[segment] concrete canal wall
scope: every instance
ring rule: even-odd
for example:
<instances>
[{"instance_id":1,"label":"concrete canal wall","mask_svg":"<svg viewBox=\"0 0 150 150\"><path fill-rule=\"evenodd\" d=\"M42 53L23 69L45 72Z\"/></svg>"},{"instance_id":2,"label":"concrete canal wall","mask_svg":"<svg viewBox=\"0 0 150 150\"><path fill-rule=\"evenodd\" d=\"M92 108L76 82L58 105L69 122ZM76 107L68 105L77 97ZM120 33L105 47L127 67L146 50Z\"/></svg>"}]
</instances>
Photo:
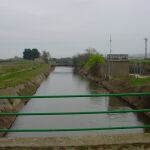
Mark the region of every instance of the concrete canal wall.
<instances>
[{"instance_id":1,"label":"concrete canal wall","mask_svg":"<svg viewBox=\"0 0 150 150\"><path fill-rule=\"evenodd\" d=\"M44 80L48 77L49 73L54 69L50 67L47 70L41 74L38 74L35 78L31 80L26 82L26 83L19 85L15 87L9 87L5 89L0 89L0 95L9 96L13 95L14 96L18 96L33 95L42 82ZM15 112L19 111L28 100L29 99L23 100L18 99L14 100L2 99L0 101L0 112ZM0 118L0 128L2 129L6 129L10 128L12 124L15 120L16 116L3 116L1 117ZM4 136L6 134L4 133L0 133L0 136Z\"/></svg>"},{"instance_id":2,"label":"concrete canal wall","mask_svg":"<svg viewBox=\"0 0 150 150\"><path fill-rule=\"evenodd\" d=\"M80 68L76 68L75 71L77 73L94 82L98 83L100 87L102 86L112 93L134 93L149 92L150 90L150 85L145 85L134 87L128 84L127 82L119 80L106 80L103 78L97 76L93 76L84 70ZM150 108L150 102L149 104L150 96L133 96L131 97L122 97L120 98L127 102L131 105L136 109L143 109ZM146 116L150 117L150 113L149 112L145 112Z\"/></svg>"}]
</instances>

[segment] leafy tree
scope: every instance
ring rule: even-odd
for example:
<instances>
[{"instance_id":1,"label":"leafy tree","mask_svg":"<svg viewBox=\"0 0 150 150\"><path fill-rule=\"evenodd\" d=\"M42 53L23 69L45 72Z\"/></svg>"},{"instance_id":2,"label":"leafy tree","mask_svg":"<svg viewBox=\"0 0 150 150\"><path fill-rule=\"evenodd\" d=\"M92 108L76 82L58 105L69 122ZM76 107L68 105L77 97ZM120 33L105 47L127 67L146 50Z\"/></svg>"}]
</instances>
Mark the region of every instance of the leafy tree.
<instances>
[{"instance_id":1,"label":"leafy tree","mask_svg":"<svg viewBox=\"0 0 150 150\"><path fill-rule=\"evenodd\" d=\"M98 54L90 54L89 58L85 64L85 67L90 68L96 65L97 64L103 64L104 63L104 59L102 55Z\"/></svg>"},{"instance_id":2,"label":"leafy tree","mask_svg":"<svg viewBox=\"0 0 150 150\"><path fill-rule=\"evenodd\" d=\"M84 69L91 74L95 76L98 74L98 70L100 69L101 65L101 64L105 63L104 57L97 52L94 48L89 48L91 49L86 49L86 53L82 54L78 54L78 55L73 57L73 61L74 65Z\"/></svg>"},{"instance_id":3,"label":"leafy tree","mask_svg":"<svg viewBox=\"0 0 150 150\"><path fill-rule=\"evenodd\" d=\"M25 49L23 53L23 58L26 59L31 60L32 56L32 50L30 49Z\"/></svg>"},{"instance_id":4,"label":"leafy tree","mask_svg":"<svg viewBox=\"0 0 150 150\"><path fill-rule=\"evenodd\" d=\"M90 73L91 74L95 76L97 75L99 69L101 64L104 64L105 61L102 55L98 54L91 54L88 60L85 65L85 67Z\"/></svg>"},{"instance_id":5,"label":"leafy tree","mask_svg":"<svg viewBox=\"0 0 150 150\"><path fill-rule=\"evenodd\" d=\"M23 57L24 59L33 60L36 58L39 58L40 56L40 51L39 53L38 49L35 48L31 50L32 49L27 48L29 49L25 49L23 53Z\"/></svg>"},{"instance_id":6,"label":"leafy tree","mask_svg":"<svg viewBox=\"0 0 150 150\"><path fill-rule=\"evenodd\" d=\"M39 53L38 49L34 48L34 50L33 48L31 54L32 52L32 59L39 58L40 56L40 51Z\"/></svg>"}]
</instances>

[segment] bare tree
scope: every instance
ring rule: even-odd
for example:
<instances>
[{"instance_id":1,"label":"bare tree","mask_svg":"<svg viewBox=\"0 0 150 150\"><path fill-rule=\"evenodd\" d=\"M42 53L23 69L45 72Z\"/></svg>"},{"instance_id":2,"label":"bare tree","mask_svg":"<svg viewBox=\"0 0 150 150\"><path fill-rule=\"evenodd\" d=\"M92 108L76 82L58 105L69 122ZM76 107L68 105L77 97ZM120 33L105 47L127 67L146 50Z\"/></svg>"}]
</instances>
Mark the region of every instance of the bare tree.
<instances>
[{"instance_id":1,"label":"bare tree","mask_svg":"<svg viewBox=\"0 0 150 150\"><path fill-rule=\"evenodd\" d=\"M46 51L43 51L42 55L42 59L43 59L45 63L49 63L50 57L50 53Z\"/></svg>"},{"instance_id":2,"label":"bare tree","mask_svg":"<svg viewBox=\"0 0 150 150\"><path fill-rule=\"evenodd\" d=\"M89 48L85 49L86 52L90 54L97 54L98 53L96 49L94 48Z\"/></svg>"}]
</instances>

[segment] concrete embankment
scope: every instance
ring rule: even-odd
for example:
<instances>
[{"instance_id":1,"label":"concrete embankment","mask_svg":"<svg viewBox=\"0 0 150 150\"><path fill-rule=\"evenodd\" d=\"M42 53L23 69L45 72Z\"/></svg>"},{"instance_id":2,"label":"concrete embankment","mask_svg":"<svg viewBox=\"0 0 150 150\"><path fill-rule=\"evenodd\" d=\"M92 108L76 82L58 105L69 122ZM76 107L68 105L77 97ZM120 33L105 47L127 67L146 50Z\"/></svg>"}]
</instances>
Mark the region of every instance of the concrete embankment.
<instances>
[{"instance_id":1,"label":"concrete embankment","mask_svg":"<svg viewBox=\"0 0 150 150\"><path fill-rule=\"evenodd\" d=\"M126 81L114 80L107 81L99 77L96 77L89 74L88 73L87 71L76 67L75 72L88 79L99 84L99 86L102 86L112 93L134 93L149 92L150 90L150 86L149 84L141 86L136 87L134 86L129 85ZM149 104L150 96L133 96L131 97L121 97L121 99L122 99L131 105L136 109L145 109L150 108L150 102ZM145 112L146 116L150 117L150 113L149 112Z\"/></svg>"},{"instance_id":2,"label":"concrete embankment","mask_svg":"<svg viewBox=\"0 0 150 150\"><path fill-rule=\"evenodd\" d=\"M133 134L113 135L101 135L77 137L57 137L37 138L12 138L14 139L2 138L0 140L0 150L149 150L150 148L150 136L149 132L144 134Z\"/></svg>"},{"instance_id":3,"label":"concrete embankment","mask_svg":"<svg viewBox=\"0 0 150 150\"><path fill-rule=\"evenodd\" d=\"M0 95L3 96L3 95L6 96L6 95L9 96L13 95L14 96L18 96L33 95L42 82L44 80L48 77L49 73L54 69L51 67L50 67L44 72L39 74L32 79L33 80L27 81L23 84L18 85L15 87L9 87L4 89L0 89ZM11 99L1 99L0 102L0 112L15 112L19 111L28 100L29 99L24 100L18 99L13 100ZM0 129L6 129L10 128L12 124L15 120L16 116L1 116L0 119ZM0 133L0 136L4 136L6 134L4 133Z\"/></svg>"},{"instance_id":4,"label":"concrete embankment","mask_svg":"<svg viewBox=\"0 0 150 150\"><path fill-rule=\"evenodd\" d=\"M102 85L103 86L111 92L114 93L135 93L133 92L137 93L148 92L150 91L150 85L146 85L138 87L133 87L128 84L127 84L123 82L117 81L119 82L115 81L111 81L107 82L108 81L105 81L101 82ZM149 102L150 96L136 96L132 97L126 96L128 97L121 97L121 99L122 99L131 105L136 109L146 109L150 108L150 104ZM150 113L148 112L144 112L145 115L149 117L150 117Z\"/></svg>"}]
</instances>

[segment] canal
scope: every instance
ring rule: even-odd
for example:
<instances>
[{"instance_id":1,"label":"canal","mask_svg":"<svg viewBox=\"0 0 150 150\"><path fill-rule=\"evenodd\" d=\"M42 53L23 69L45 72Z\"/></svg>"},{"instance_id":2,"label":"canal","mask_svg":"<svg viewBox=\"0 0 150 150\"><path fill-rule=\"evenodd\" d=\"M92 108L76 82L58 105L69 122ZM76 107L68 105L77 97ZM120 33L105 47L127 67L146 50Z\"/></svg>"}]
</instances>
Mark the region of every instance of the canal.
<instances>
[{"instance_id":1,"label":"canal","mask_svg":"<svg viewBox=\"0 0 150 150\"><path fill-rule=\"evenodd\" d=\"M134 113L126 113L124 114L107 114L91 115L57 116L18 116L11 129L28 129L32 128L33 129L40 128L44 129L45 128L82 128L86 127L87 128L102 127L125 126L133 126L142 125L145 123ZM24 106L20 112L69 112L69 111L73 112L84 111L106 111L116 109L131 109L127 104L122 102L118 99L106 97L96 97L94 98L74 98L64 99L66 98L60 99L32 99ZM87 80L73 73L73 68L67 67L56 67L55 69L49 76L41 85L37 91L35 95L49 95L72 94L80 94L101 93L109 93L103 87L99 87L95 84L91 83ZM44 133L46 132L40 133L8 133L6 137L29 137L66 136L90 135L101 134L111 134L134 133L142 133L145 131L142 129L125 129L127 130L99 131L95 131L73 132L50 132Z\"/></svg>"}]
</instances>

